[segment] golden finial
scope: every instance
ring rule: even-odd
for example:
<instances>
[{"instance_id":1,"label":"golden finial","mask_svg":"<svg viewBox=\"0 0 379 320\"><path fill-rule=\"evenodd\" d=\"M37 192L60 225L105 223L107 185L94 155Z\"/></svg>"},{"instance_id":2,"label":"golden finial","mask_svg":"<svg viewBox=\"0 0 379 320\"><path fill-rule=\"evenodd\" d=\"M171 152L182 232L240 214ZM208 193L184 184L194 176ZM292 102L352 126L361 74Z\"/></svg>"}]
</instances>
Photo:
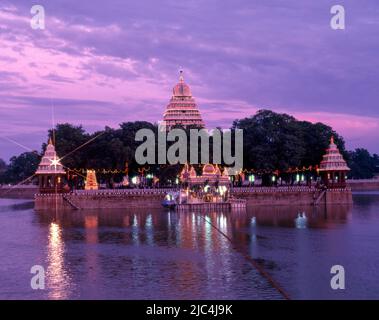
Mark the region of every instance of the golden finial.
<instances>
[{"instance_id":1,"label":"golden finial","mask_svg":"<svg viewBox=\"0 0 379 320\"><path fill-rule=\"evenodd\" d=\"M180 75L179 80L180 82L184 82L184 73L182 69L181 68L179 72Z\"/></svg>"},{"instance_id":2,"label":"golden finial","mask_svg":"<svg viewBox=\"0 0 379 320\"><path fill-rule=\"evenodd\" d=\"M330 139L330 144L334 144L334 136L332 135Z\"/></svg>"},{"instance_id":3,"label":"golden finial","mask_svg":"<svg viewBox=\"0 0 379 320\"><path fill-rule=\"evenodd\" d=\"M49 139L48 143L49 145L53 145L52 139L50 136Z\"/></svg>"}]
</instances>

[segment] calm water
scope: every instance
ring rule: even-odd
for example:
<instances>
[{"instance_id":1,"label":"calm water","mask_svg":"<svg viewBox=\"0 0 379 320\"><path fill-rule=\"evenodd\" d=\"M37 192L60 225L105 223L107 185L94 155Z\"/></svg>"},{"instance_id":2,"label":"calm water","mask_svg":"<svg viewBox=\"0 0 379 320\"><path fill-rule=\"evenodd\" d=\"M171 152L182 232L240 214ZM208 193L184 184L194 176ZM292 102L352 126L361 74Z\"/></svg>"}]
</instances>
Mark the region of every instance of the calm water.
<instances>
[{"instance_id":1,"label":"calm water","mask_svg":"<svg viewBox=\"0 0 379 320\"><path fill-rule=\"evenodd\" d=\"M247 214L228 214L218 213L200 214L159 211L138 211L130 210L60 213L50 212L34 212L33 203L20 200L0 199L0 299L174 299L282 299L281 294L255 269L254 262L267 272L294 299L313 299L317 298L338 299L354 298L359 299L379 299L379 193L354 194L354 206L335 206L327 208L293 207L251 208ZM330 267L336 264L344 265L346 275L346 290L334 291L330 288ZM46 289L35 291L30 288L30 268L34 265L43 265L46 271ZM294 220L299 210L306 211L308 219L307 228L297 228Z\"/></svg>"}]
</instances>

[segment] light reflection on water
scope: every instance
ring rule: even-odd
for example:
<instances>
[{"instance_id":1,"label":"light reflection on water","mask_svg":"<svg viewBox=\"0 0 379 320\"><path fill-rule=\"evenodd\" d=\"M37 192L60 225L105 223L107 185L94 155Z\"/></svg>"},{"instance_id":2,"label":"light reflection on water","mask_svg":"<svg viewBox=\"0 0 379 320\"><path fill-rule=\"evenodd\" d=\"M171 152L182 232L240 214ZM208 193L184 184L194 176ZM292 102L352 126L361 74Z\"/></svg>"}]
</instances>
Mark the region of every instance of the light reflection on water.
<instances>
[{"instance_id":1,"label":"light reflection on water","mask_svg":"<svg viewBox=\"0 0 379 320\"><path fill-rule=\"evenodd\" d=\"M68 288L71 282L64 267L64 244L62 240L61 231L61 227L56 222L51 222L49 227L48 246L48 266L46 272L46 283L47 287L51 288L48 292L48 297L51 299L64 299L68 297L69 293Z\"/></svg>"},{"instance_id":2,"label":"light reflection on water","mask_svg":"<svg viewBox=\"0 0 379 320\"><path fill-rule=\"evenodd\" d=\"M179 213L160 210L125 210L54 212L35 212L29 207L4 205L6 200L0 199L0 249L5 258L0 263L0 275L3 286L0 298L36 298L59 299L73 298L152 299L259 299L269 298L280 299L281 295L264 279L244 257L244 253L253 258L294 298L378 298L379 287L376 266L379 262L379 255L375 245L379 240L379 195L355 195L355 206L307 207L252 207L245 213L210 212L206 213ZM344 292L335 292L330 289L330 267L334 264L342 264L346 267L348 289ZM35 292L29 289L30 276L28 271L33 264L46 265L47 289L41 292ZM298 213L305 211L307 217L306 228L297 229L295 221ZM5 270L12 265L19 272L4 279Z\"/></svg>"}]
</instances>

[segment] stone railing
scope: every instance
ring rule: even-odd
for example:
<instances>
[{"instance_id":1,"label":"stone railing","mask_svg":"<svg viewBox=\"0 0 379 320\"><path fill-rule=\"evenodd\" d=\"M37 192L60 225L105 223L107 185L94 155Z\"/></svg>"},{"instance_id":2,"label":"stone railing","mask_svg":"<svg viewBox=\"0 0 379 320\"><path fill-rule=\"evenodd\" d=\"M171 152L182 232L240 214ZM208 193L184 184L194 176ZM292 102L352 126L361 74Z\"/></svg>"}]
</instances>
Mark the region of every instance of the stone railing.
<instances>
[{"instance_id":1,"label":"stone railing","mask_svg":"<svg viewBox=\"0 0 379 320\"><path fill-rule=\"evenodd\" d=\"M230 190L232 194L235 193L271 193L276 192L274 193L281 192L314 192L318 190L320 190L315 187L301 186L280 186L276 187L234 187Z\"/></svg>"},{"instance_id":2,"label":"stone railing","mask_svg":"<svg viewBox=\"0 0 379 320\"><path fill-rule=\"evenodd\" d=\"M379 179L377 178L375 179L349 179L345 181L349 184L352 183L350 184L359 183L379 183Z\"/></svg>"},{"instance_id":3,"label":"stone railing","mask_svg":"<svg viewBox=\"0 0 379 320\"><path fill-rule=\"evenodd\" d=\"M85 196L105 196L110 195L108 196L121 195L135 195L139 196L148 195L164 195L170 192L175 192L179 191L179 189L171 188L164 188L160 189L115 189L93 190L77 190L71 193L72 195Z\"/></svg>"}]
</instances>

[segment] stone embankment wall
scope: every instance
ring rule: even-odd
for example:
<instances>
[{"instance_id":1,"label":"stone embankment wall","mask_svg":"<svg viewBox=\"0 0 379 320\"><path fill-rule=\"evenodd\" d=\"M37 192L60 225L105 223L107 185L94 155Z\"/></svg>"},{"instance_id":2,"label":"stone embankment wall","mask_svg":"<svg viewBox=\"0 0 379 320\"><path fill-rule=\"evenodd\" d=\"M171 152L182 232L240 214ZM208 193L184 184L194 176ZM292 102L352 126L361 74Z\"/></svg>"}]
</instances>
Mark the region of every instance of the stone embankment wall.
<instances>
[{"instance_id":1,"label":"stone embankment wall","mask_svg":"<svg viewBox=\"0 0 379 320\"><path fill-rule=\"evenodd\" d=\"M379 179L363 179L359 180L349 180L347 181L348 185L352 190L353 191L379 191Z\"/></svg>"},{"instance_id":2,"label":"stone embankment wall","mask_svg":"<svg viewBox=\"0 0 379 320\"><path fill-rule=\"evenodd\" d=\"M90 191L78 191L74 193L61 195L47 194L37 194L35 200L35 209L50 210L54 208L65 209L96 209L100 208L107 209L134 208L147 208L151 209L160 208L165 195L174 189L153 189L149 190L112 190ZM313 188L303 187L279 187L277 188L235 188L231 190L231 194L234 198L246 200L247 206L256 205L295 205L348 204L352 203L352 195L350 189L337 189L324 191Z\"/></svg>"},{"instance_id":3,"label":"stone embankment wall","mask_svg":"<svg viewBox=\"0 0 379 320\"><path fill-rule=\"evenodd\" d=\"M349 204L353 202L351 190L349 188L328 190L325 192L316 188L300 187L294 186L296 187L250 188L233 188L232 195L237 198L246 199L248 206L257 205L313 205L317 203L318 205L323 204Z\"/></svg>"},{"instance_id":4,"label":"stone embankment wall","mask_svg":"<svg viewBox=\"0 0 379 320\"><path fill-rule=\"evenodd\" d=\"M34 199L35 194L38 193L38 187L34 186L17 186L8 187L0 186L0 198L19 199Z\"/></svg>"},{"instance_id":5,"label":"stone embankment wall","mask_svg":"<svg viewBox=\"0 0 379 320\"><path fill-rule=\"evenodd\" d=\"M35 209L47 210L58 207L64 209L95 209L102 208L109 209L132 208L150 208L148 209L162 208L162 202L165 196L168 192L175 191L172 189L151 189L147 190L129 189L123 190L110 190L88 191L77 191L73 193L61 195L47 194L37 194L35 198Z\"/></svg>"}]
</instances>

